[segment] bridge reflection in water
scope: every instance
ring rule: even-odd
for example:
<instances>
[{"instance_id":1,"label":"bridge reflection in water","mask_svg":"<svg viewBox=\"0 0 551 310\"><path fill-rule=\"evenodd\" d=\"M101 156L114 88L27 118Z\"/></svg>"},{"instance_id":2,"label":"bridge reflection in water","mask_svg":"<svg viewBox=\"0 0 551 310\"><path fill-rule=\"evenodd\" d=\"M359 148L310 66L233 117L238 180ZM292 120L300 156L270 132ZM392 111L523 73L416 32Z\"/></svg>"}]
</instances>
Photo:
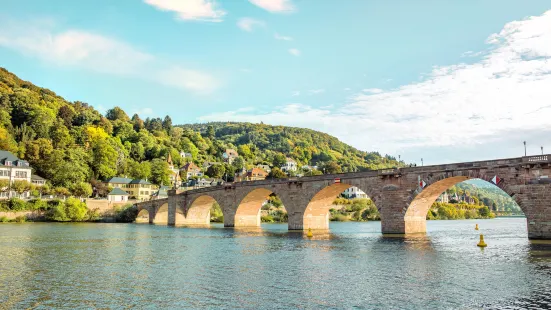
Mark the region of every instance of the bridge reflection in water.
<instances>
[{"instance_id":1,"label":"bridge reflection in water","mask_svg":"<svg viewBox=\"0 0 551 310\"><path fill-rule=\"evenodd\" d=\"M327 230L329 226L329 211L335 198L346 189L355 186L368 194L375 204L381 215L381 232L386 235L391 234L406 235L426 232L426 215L431 205L444 190L460 182L475 178L494 183L515 200L526 216L528 236L531 239L551 239L551 183L545 176L551 175L551 155L536 156L484 161L431 166L398 168L352 173L285 179L279 179L233 183L220 186L184 191L170 190L168 198L138 203L139 222L160 223L171 225L208 225L210 218L210 208L215 201L221 206L225 227L259 227L261 206L269 195L277 195L288 210L288 230Z\"/></svg>"}]
</instances>

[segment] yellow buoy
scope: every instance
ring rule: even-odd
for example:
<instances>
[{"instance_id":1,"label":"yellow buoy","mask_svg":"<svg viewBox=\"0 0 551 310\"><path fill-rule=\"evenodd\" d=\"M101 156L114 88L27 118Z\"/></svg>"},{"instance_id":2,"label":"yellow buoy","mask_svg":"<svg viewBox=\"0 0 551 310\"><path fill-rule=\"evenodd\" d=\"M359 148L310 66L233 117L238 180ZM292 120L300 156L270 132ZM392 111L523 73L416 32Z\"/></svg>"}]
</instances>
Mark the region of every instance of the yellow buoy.
<instances>
[{"instance_id":1,"label":"yellow buoy","mask_svg":"<svg viewBox=\"0 0 551 310\"><path fill-rule=\"evenodd\" d=\"M313 234L311 228L309 228L307 233L307 237L311 238L312 236L313 238Z\"/></svg>"},{"instance_id":2,"label":"yellow buoy","mask_svg":"<svg viewBox=\"0 0 551 310\"><path fill-rule=\"evenodd\" d=\"M486 247L487 245L484 241L484 239L483 234L480 234L480 240L478 244L476 245L479 247Z\"/></svg>"},{"instance_id":3,"label":"yellow buoy","mask_svg":"<svg viewBox=\"0 0 551 310\"><path fill-rule=\"evenodd\" d=\"M476 224L475 229L475 230L479 230L479 228L478 224Z\"/></svg>"}]
</instances>

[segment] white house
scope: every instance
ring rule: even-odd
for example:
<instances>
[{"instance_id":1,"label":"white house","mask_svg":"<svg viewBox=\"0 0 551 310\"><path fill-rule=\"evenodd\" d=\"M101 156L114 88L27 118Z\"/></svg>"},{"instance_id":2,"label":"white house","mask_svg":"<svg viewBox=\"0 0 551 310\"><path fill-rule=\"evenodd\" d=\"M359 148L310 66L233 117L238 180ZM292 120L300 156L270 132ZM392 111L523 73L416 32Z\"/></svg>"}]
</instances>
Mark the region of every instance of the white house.
<instances>
[{"instance_id":1,"label":"white house","mask_svg":"<svg viewBox=\"0 0 551 310\"><path fill-rule=\"evenodd\" d=\"M181 150L180 155L182 159L188 158L192 159L192 155L191 153L187 153L183 151L182 152Z\"/></svg>"},{"instance_id":2,"label":"white house","mask_svg":"<svg viewBox=\"0 0 551 310\"><path fill-rule=\"evenodd\" d=\"M121 189L119 188L114 188L108 195L108 201L111 202L127 202L129 194Z\"/></svg>"},{"instance_id":3,"label":"white house","mask_svg":"<svg viewBox=\"0 0 551 310\"><path fill-rule=\"evenodd\" d=\"M359 198L368 198L367 194L360 189L356 187L353 186L345 190L341 195L348 199Z\"/></svg>"},{"instance_id":4,"label":"white house","mask_svg":"<svg viewBox=\"0 0 551 310\"><path fill-rule=\"evenodd\" d=\"M8 180L11 184L16 181L26 181L31 183L31 168L28 162L24 160L18 159L15 155L8 151L0 150L0 179ZM17 197L18 194L14 191L9 192L0 190L0 199L6 199L10 197ZM28 198L31 194L27 192L18 197L23 198Z\"/></svg>"},{"instance_id":5,"label":"white house","mask_svg":"<svg viewBox=\"0 0 551 310\"><path fill-rule=\"evenodd\" d=\"M282 171L296 171L297 169L297 162L290 158L287 158L285 163L284 164L281 168Z\"/></svg>"}]
</instances>

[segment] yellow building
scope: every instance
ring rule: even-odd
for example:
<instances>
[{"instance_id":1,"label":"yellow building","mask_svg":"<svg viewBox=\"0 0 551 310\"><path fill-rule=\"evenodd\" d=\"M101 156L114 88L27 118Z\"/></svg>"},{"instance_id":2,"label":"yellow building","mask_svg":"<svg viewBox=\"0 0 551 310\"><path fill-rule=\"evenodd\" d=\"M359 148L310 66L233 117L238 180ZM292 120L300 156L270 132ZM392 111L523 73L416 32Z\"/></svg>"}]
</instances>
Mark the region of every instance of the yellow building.
<instances>
[{"instance_id":1,"label":"yellow building","mask_svg":"<svg viewBox=\"0 0 551 310\"><path fill-rule=\"evenodd\" d=\"M157 186L145 180L137 179L133 179L118 177L114 177L104 182L109 186L113 188L119 188L127 193L128 193L130 199L135 199L143 201L150 200L152 194L153 194L158 190Z\"/></svg>"}]
</instances>

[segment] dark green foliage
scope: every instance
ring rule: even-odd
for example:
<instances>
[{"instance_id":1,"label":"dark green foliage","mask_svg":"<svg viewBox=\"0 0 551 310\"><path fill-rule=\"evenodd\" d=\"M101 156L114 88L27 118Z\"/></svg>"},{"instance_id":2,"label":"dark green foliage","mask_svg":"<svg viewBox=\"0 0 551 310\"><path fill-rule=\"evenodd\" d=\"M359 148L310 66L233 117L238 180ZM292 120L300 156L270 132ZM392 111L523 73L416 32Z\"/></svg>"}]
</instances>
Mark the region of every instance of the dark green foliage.
<instances>
[{"instance_id":1,"label":"dark green foliage","mask_svg":"<svg viewBox=\"0 0 551 310\"><path fill-rule=\"evenodd\" d=\"M115 210L115 221L121 223L130 223L135 221L138 214L138 210L136 206L134 205L129 205L121 207Z\"/></svg>"}]
</instances>

